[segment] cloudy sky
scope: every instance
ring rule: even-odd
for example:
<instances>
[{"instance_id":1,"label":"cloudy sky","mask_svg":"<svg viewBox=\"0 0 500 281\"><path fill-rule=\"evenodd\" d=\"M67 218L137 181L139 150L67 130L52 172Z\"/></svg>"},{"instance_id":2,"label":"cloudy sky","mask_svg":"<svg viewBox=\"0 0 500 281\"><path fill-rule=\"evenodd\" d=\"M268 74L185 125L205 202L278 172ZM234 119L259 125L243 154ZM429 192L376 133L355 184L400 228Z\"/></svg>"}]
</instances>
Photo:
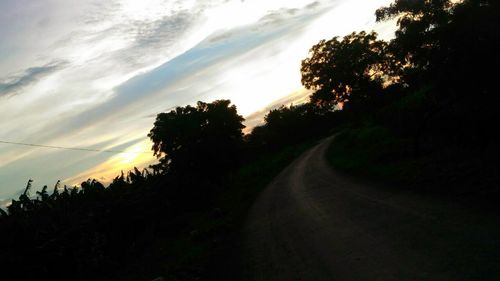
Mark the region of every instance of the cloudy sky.
<instances>
[{"instance_id":1,"label":"cloudy sky","mask_svg":"<svg viewBox=\"0 0 500 281\"><path fill-rule=\"evenodd\" d=\"M358 30L376 30L384 37L392 36L392 24L375 25L374 12L376 8L388 4L390 0L109 0L1 0L0 5L0 157L0 201L17 196L30 177L35 180L34 186L53 185L59 178L68 184L78 183L91 176L107 182L120 171L136 166L142 167L154 161L150 149L146 135L158 113L179 105L193 104L199 100L231 99L250 127L260 122L265 111L278 104L303 101L308 93L300 85L300 63L307 55L309 48L318 41ZM127 151L123 153L76 151L14 145L1 142L18 142L54 146Z\"/></svg>"}]
</instances>

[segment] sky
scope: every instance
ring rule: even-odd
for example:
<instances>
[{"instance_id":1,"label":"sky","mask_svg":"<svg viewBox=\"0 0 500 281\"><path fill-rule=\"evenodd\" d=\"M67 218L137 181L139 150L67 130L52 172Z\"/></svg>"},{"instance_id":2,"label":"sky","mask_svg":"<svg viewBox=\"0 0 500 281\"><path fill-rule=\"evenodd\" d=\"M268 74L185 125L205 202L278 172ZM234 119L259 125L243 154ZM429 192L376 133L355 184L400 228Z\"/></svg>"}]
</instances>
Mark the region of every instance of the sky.
<instances>
[{"instance_id":1,"label":"sky","mask_svg":"<svg viewBox=\"0 0 500 281\"><path fill-rule=\"evenodd\" d=\"M153 125L156 114L201 100L208 102L218 99L230 99L247 120L245 124L250 128L261 123L266 111L279 105L304 102L310 93L300 85L300 63L308 54L310 47L319 41L361 30L376 30L382 38L390 38L394 31L394 23L375 23L374 10L388 4L389 0L77 0L1 0L0 5L0 131L0 204L20 195L29 178L34 180L34 187L52 186L59 180L72 186L91 177L108 184L121 170L126 171L134 167L146 167L155 161L147 135ZM1 142L15 142L124 152L77 151L15 145Z\"/></svg>"}]
</instances>

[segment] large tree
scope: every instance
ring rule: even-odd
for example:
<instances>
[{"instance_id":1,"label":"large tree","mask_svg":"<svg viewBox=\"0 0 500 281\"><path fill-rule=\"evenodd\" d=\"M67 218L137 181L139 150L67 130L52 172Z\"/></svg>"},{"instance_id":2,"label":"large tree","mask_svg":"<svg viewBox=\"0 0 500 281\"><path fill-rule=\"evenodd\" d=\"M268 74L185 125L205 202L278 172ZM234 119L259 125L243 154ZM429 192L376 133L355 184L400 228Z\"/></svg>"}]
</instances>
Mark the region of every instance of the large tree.
<instances>
[{"instance_id":1,"label":"large tree","mask_svg":"<svg viewBox=\"0 0 500 281\"><path fill-rule=\"evenodd\" d=\"M384 41L378 40L376 32L368 33L364 32L354 33L345 36L341 41L337 36L329 40L322 40L311 48L309 57L302 61L301 71L302 75L302 84L307 88L315 91L311 97L311 101L322 107L330 107L357 99L362 99L377 89L381 87L384 80L388 73L387 45Z\"/></svg>"},{"instance_id":2,"label":"large tree","mask_svg":"<svg viewBox=\"0 0 500 281\"><path fill-rule=\"evenodd\" d=\"M497 33L500 28L500 1L494 0L428 0L424 1L410 0L397 0L388 6L378 9L376 13L378 21L397 19L398 27L395 38L389 43L389 49L400 62L401 67L400 77L408 95L421 96L421 104L416 124L415 137L417 145L424 135L431 135L433 140L441 139L443 143L455 142L474 146L479 144L484 147L489 143L495 142L498 126L500 99L497 88L497 68L500 63L500 38Z\"/></svg>"},{"instance_id":3,"label":"large tree","mask_svg":"<svg viewBox=\"0 0 500 281\"><path fill-rule=\"evenodd\" d=\"M378 21L397 18L398 28L395 38L390 42L390 50L402 63L407 70L401 75L406 83L415 85L422 84L429 86L429 81L434 81L441 97L446 94L455 98L460 95L464 97L470 97L471 92L482 92L481 88L488 88L485 92L492 92L496 85L496 73L489 70L496 67L499 62L498 51L500 39L497 34L500 27L500 2L493 0L465 0L461 1L439 0L416 1L412 0L397 0L388 6L378 9L376 13Z\"/></svg>"},{"instance_id":4,"label":"large tree","mask_svg":"<svg viewBox=\"0 0 500 281\"><path fill-rule=\"evenodd\" d=\"M152 139L154 153L160 160L160 166L164 172L169 172L188 174L201 174L206 175L221 174L234 167L238 159L240 145L242 141L243 117L238 115L236 107L228 100L218 100L211 103L198 102L196 107L190 106L178 107L170 112L158 114L154 126L148 135Z\"/></svg>"},{"instance_id":5,"label":"large tree","mask_svg":"<svg viewBox=\"0 0 500 281\"><path fill-rule=\"evenodd\" d=\"M434 51L440 44L440 40L444 37L440 33L441 27L449 22L453 5L451 1L447 0L397 0L388 6L380 8L376 12L377 21L380 21L397 18L397 23L399 27L395 34L395 38L391 41L391 50L404 65L425 69L434 58Z\"/></svg>"}]
</instances>

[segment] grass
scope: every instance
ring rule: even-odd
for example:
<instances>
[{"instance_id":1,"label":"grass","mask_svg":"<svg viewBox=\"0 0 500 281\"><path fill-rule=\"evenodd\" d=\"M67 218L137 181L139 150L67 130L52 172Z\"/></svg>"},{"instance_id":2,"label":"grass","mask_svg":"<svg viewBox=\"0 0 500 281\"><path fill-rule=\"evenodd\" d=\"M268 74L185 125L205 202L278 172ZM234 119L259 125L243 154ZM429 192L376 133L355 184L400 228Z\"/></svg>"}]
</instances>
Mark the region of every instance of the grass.
<instances>
[{"instance_id":1,"label":"grass","mask_svg":"<svg viewBox=\"0 0 500 281\"><path fill-rule=\"evenodd\" d=\"M372 180L385 182L398 183L407 183L414 182L419 176L419 162L408 157L411 145L410 140L398 137L385 128L378 126L373 127L351 128L341 131L327 151L327 158L330 164L340 170Z\"/></svg>"},{"instance_id":2,"label":"grass","mask_svg":"<svg viewBox=\"0 0 500 281\"><path fill-rule=\"evenodd\" d=\"M343 129L333 141L327 152L327 159L332 166L340 170L357 177L369 180L389 188L404 188L422 192L440 194L445 197L466 198L475 198L479 202L500 197L498 166L496 162L489 159L488 152L483 152L479 149L466 149L456 146L436 146L430 150L415 156L412 139L402 137L381 126L366 126L364 127Z\"/></svg>"}]
</instances>

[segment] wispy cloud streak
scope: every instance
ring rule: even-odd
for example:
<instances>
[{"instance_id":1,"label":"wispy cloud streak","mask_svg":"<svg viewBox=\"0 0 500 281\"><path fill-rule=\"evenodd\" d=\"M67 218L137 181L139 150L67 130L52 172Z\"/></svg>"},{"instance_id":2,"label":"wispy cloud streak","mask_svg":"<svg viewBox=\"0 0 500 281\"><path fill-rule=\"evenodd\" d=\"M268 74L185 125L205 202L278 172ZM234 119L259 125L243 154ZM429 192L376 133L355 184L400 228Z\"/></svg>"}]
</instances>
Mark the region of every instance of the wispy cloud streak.
<instances>
[{"instance_id":1,"label":"wispy cloud streak","mask_svg":"<svg viewBox=\"0 0 500 281\"><path fill-rule=\"evenodd\" d=\"M352 31L374 26L373 10L378 6L391 0L277 0L269 1L247 0L141 0L78 1L56 0L41 1L31 0L0 0L0 121L0 140L68 147L87 147L109 150L128 150L145 143L147 134L157 113L178 105L194 104L197 100L231 99L237 106L240 113L249 117L248 125L258 124L268 108L273 108L275 103L297 101L307 96L304 92L289 95L300 89L300 60L306 56L310 46L319 40ZM107 179L116 168L111 165L124 165L129 160L96 152L48 151L41 148L22 148L3 143L0 147L0 198L8 198L31 177L42 184L55 182L59 179L78 180L93 173L106 174ZM134 160L126 165L145 165L152 159L143 158Z\"/></svg>"},{"instance_id":2,"label":"wispy cloud streak","mask_svg":"<svg viewBox=\"0 0 500 281\"><path fill-rule=\"evenodd\" d=\"M25 88L35 83L44 77L62 68L65 63L59 62L54 62L42 66L32 67L25 70L22 74L5 79L5 81L0 82L0 96L7 96L17 94Z\"/></svg>"}]
</instances>

